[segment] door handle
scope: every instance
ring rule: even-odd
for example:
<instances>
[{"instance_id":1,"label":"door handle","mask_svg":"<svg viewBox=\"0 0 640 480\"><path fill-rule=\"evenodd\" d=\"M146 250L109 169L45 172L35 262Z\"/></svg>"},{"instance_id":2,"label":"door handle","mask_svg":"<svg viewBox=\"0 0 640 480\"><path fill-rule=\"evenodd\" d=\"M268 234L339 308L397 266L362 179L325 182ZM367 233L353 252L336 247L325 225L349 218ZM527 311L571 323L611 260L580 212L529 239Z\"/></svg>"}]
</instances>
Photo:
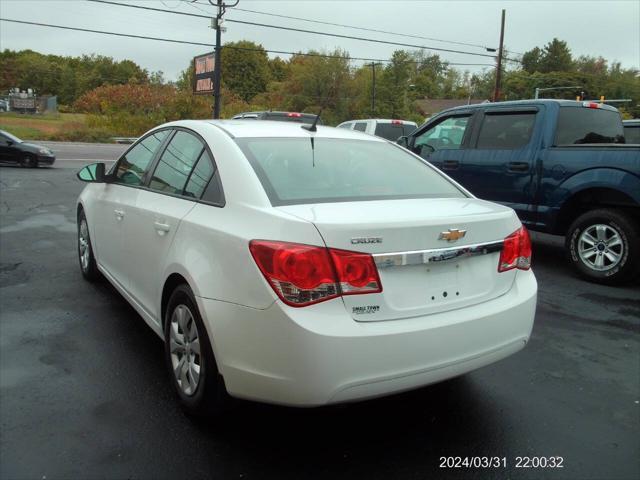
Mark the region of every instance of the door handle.
<instances>
[{"instance_id":1,"label":"door handle","mask_svg":"<svg viewBox=\"0 0 640 480\"><path fill-rule=\"evenodd\" d=\"M455 160L444 160L442 166L442 170L455 170L459 168L459 161Z\"/></svg>"},{"instance_id":2,"label":"door handle","mask_svg":"<svg viewBox=\"0 0 640 480\"><path fill-rule=\"evenodd\" d=\"M169 224L163 223L160 221L154 221L154 226L156 230L161 236L170 231L171 226Z\"/></svg>"},{"instance_id":3,"label":"door handle","mask_svg":"<svg viewBox=\"0 0 640 480\"><path fill-rule=\"evenodd\" d=\"M122 220L125 214L126 213L122 210L116 209L114 211L115 217L116 215L117 220Z\"/></svg>"},{"instance_id":4,"label":"door handle","mask_svg":"<svg viewBox=\"0 0 640 480\"><path fill-rule=\"evenodd\" d=\"M513 172L525 172L529 171L529 163L525 162L509 162L508 165L508 171Z\"/></svg>"}]
</instances>

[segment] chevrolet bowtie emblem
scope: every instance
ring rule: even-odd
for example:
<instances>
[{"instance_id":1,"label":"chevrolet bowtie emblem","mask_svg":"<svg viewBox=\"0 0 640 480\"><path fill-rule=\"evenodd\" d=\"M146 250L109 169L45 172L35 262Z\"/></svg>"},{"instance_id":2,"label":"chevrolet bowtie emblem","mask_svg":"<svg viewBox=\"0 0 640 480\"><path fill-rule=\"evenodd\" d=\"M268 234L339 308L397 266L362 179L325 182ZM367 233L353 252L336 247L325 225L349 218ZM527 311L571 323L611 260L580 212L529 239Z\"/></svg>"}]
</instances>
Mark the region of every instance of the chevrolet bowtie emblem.
<instances>
[{"instance_id":1,"label":"chevrolet bowtie emblem","mask_svg":"<svg viewBox=\"0 0 640 480\"><path fill-rule=\"evenodd\" d=\"M466 230L450 229L448 231L442 232L440 233L439 240L445 240L449 242L453 242L458 240L466 235Z\"/></svg>"}]
</instances>

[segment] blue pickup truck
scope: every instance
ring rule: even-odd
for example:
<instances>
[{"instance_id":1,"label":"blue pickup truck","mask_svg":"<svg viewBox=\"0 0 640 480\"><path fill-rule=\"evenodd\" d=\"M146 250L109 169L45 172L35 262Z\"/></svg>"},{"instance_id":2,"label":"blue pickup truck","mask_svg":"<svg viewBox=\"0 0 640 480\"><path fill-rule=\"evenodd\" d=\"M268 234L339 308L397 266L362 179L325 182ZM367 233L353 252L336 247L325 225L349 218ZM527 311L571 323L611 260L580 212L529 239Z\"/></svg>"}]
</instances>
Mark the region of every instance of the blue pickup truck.
<instances>
[{"instance_id":1,"label":"blue pickup truck","mask_svg":"<svg viewBox=\"0 0 640 480\"><path fill-rule=\"evenodd\" d=\"M454 108L439 113L409 136L399 138L398 143L426 159L460 183L478 197L507 205L515 210L523 223L531 230L565 236L569 260L583 277L600 283L615 284L626 282L640 275L640 145L625 144L621 115L615 108L598 103L556 100L529 100L479 104Z\"/></svg>"}]
</instances>

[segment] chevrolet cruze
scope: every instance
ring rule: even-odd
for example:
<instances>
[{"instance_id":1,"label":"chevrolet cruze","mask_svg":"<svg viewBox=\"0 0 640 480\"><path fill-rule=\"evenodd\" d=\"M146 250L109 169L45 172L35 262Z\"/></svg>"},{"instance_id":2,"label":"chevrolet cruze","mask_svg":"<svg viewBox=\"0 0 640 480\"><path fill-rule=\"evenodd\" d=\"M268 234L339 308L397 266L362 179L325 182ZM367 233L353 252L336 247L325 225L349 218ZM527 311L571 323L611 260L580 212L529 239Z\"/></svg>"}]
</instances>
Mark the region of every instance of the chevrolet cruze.
<instances>
[{"instance_id":1,"label":"chevrolet cruze","mask_svg":"<svg viewBox=\"0 0 640 480\"><path fill-rule=\"evenodd\" d=\"M165 342L165 355L172 383L186 411L197 414L220 411L228 396L294 406L314 406L372 398L419 387L459 375L507 357L525 346L531 334L536 303L537 284L531 268L531 247L528 234L511 209L479 199L414 154L383 139L344 129L264 121L198 121L169 122L143 135L108 171L102 163L86 166L77 176L87 184L77 203L79 261L82 273L90 281L104 275Z\"/></svg>"}]
</instances>

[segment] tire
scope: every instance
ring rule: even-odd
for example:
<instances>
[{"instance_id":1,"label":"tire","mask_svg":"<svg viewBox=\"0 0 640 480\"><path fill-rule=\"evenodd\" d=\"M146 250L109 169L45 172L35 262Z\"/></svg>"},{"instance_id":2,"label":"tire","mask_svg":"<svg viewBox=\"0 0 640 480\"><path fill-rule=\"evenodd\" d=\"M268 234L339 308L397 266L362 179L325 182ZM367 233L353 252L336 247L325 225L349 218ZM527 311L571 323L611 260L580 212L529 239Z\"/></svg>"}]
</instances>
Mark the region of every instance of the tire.
<instances>
[{"instance_id":1,"label":"tire","mask_svg":"<svg viewBox=\"0 0 640 480\"><path fill-rule=\"evenodd\" d=\"M640 227L637 221L631 216L618 210L608 209L597 209L585 213L579 216L570 226L566 237L566 243L569 259L579 274L587 280L598 283L610 285L616 285L633 280L640 272Z\"/></svg>"},{"instance_id":2,"label":"tire","mask_svg":"<svg viewBox=\"0 0 640 480\"><path fill-rule=\"evenodd\" d=\"M215 418L228 409L230 402L222 377L219 373L209 338L197 306L194 295L188 285L182 284L173 291L167 305L164 322L165 344L165 358L170 379L182 407L187 414L199 417Z\"/></svg>"},{"instance_id":3,"label":"tire","mask_svg":"<svg viewBox=\"0 0 640 480\"><path fill-rule=\"evenodd\" d=\"M84 278L90 282L94 282L100 279L101 275L98 269L91 242L87 220L83 210L81 210L78 215L77 225L78 235L78 255L81 272Z\"/></svg>"},{"instance_id":4,"label":"tire","mask_svg":"<svg viewBox=\"0 0 640 480\"><path fill-rule=\"evenodd\" d=\"M35 168L39 165L38 164L37 158L32 155L28 154L24 154L26 155L20 160L20 165L26 168Z\"/></svg>"}]
</instances>

